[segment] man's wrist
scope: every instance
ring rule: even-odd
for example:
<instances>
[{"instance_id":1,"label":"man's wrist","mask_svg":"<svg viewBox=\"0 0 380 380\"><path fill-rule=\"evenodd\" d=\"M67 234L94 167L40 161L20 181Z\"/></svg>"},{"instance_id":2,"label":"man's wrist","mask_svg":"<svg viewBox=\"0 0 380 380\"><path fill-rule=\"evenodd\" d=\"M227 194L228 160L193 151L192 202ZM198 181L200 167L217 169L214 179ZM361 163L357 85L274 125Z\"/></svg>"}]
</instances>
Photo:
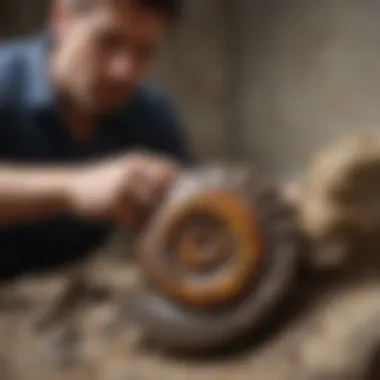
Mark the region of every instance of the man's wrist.
<instances>
[{"instance_id":1,"label":"man's wrist","mask_svg":"<svg viewBox=\"0 0 380 380\"><path fill-rule=\"evenodd\" d=\"M4 166L0 167L0 203L3 209L12 207L16 210L30 209L33 213L37 212L37 208L40 208L42 213L71 212L71 195L78 169L48 168L20 167L11 165L13 166Z\"/></svg>"}]
</instances>

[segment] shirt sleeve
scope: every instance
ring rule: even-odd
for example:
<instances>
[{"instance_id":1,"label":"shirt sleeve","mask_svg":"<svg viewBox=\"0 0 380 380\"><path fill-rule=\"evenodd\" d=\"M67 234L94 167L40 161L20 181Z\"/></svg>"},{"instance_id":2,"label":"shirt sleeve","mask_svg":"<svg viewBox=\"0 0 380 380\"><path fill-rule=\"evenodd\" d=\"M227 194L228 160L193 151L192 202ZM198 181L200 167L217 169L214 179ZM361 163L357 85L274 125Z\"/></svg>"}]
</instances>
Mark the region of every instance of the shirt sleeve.
<instances>
[{"instance_id":1,"label":"shirt sleeve","mask_svg":"<svg viewBox=\"0 0 380 380\"><path fill-rule=\"evenodd\" d=\"M18 92L20 87L22 87L22 76L18 75L18 62L15 57L14 50L11 45L0 45L0 160L8 159L13 154L12 148L16 148L11 144L14 140L15 131L14 128L14 121L19 112L17 97Z\"/></svg>"},{"instance_id":2,"label":"shirt sleeve","mask_svg":"<svg viewBox=\"0 0 380 380\"><path fill-rule=\"evenodd\" d=\"M11 145L10 126L9 127L10 122L9 118L7 115L8 113L0 107L0 160L8 159L10 155L10 143Z\"/></svg>"}]
</instances>

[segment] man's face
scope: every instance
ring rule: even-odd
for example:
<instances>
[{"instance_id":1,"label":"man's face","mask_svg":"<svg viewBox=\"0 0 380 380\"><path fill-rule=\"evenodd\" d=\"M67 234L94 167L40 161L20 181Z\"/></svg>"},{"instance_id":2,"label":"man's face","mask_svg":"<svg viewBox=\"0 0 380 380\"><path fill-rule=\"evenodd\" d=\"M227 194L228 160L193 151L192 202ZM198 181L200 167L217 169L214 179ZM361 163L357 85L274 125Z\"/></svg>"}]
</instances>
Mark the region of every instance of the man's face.
<instances>
[{"instance_id":1,"label":"man's face","mask_svg":"<svg viewBox=\"0 0 380 380\"><path fill-rule=\"evenodd\" d=\"M79 105L88 111L99 113L111 111L126 101L133 90L145 77L164 39L167 26L165 18L159 14L145 8L127 5L127 2L120 1L121 5L111 1L107 2L81 14L76 14L72 12L65 1L57 1L55 10L53 7L52 25L56 40L56 48L52 63L54 72L60 82Z\"/></svg>"}]
</instances>

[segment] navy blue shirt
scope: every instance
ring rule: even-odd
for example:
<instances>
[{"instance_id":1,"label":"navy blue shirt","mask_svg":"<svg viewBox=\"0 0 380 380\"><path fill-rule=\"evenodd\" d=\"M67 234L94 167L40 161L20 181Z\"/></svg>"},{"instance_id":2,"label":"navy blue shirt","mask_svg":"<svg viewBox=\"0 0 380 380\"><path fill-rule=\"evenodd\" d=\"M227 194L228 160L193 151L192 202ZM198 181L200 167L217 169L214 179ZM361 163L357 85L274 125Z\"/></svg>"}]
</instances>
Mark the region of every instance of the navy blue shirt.
<instances>
[{"instance_id":1,"label":"navy blue shirt","mask_svg":"<svg viewBox=\"0 0 380 380\"><path fill-rule=\"evenodd\" d=\"M137 89L128 103L114 114L103 120L97 133L92 140L84 145L76 143L72 139L57 107L54 91L50 82L47 67L48 42L45 36L26 41L18 41L0 46L0 163L13 162L43 164L81 163L86 160L120 152L142 148L151 151L165 154L186 162L190 159L182 129L171 104L161 93L154 89L142 86ZM45 220L0 229L0 248L2 257L0 264L0 276L17 274L27 271L58 265L81 257L103 241L111 226L85 222L71 215L57 215Z\"/></svg>"}]
</instances>

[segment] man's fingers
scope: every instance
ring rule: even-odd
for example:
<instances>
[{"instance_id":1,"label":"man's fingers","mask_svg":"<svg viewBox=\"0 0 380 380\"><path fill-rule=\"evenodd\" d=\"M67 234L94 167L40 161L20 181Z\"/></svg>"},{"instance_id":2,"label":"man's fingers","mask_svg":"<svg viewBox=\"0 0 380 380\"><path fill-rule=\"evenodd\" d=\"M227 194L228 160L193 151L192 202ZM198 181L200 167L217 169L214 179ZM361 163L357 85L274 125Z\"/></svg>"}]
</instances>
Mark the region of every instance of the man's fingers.
<instances>
[{"instance_id":1,"label":"man's fingers","mask_svg":"<svg viewBox=\"0 0 380 380\"><path fill-rule=\"evenodd\" d=\"M143 172L145 168L145 170L152 171L156 171L161 173L161 176L167 177L169 181L173 177L175 178L178 174L180 168L178 164L171 160L165 157L161 156L152 156L148 154L139 154L135 156L135 166L140 168Z\"/></svg>"},{"instance_id":2,"label":"man's fingers","mask_svg":"<svg viewBox=\"0 0 380 380\"><path fill-rule=\"evenodd\" d=\"M119 209L115 211L117 215L116 219L120 221L120 223L130 225L133 229L136 224L140 225L142 220L145 220L148 215L152 212L163 196L168 189L177 178L179 171L178 166L168 160L161 158L153 158L143 155L139 155L133 158L133 164L130 171L126 174L125 185L121 190L117 204Z\"/></svg>"},{"instance_id":3,"label":"man's fingers","mask_svg":"<svg viewBox=\"0 0 380 380\"><path fill-rule=\"evenodd\" d=\"M144 172L134 176L134 178L126 188L124 196L128 198L133 198L139 203L146 207L150 207L155 205L161 198L168 189L172 183L173 179L176 178L173 174L165 172L160 172L160 170L156 168L151 168Z\"/></svg>"},{"instance_id":4,"label":"man's fingers","mask_svg":"<svg viewBox=\"0 0 380 380\"><path fill-rule=\"evenodd\" d=\"M127 187L136 194L137 197L141 199L144 203L149 203L162 195L162 192L166 191L169 186L175 181L179 173L179 169L177 165L165 159L154 159L142 157L136 166L133 174L130 178Z\"/></svg>"}]
</instances>

